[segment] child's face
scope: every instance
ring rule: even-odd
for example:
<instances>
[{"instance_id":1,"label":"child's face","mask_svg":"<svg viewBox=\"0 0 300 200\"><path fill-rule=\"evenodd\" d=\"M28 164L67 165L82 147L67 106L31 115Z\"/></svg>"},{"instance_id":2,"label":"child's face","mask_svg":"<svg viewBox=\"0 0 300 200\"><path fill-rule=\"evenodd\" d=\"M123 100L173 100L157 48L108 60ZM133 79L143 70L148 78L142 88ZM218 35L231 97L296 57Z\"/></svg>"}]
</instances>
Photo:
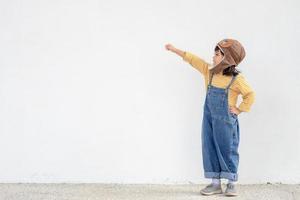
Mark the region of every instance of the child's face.
<instances>
[{"instance_id":1,"label":"child's face","mask_svg":"<svg viewBox=\"0 0 300 200\"><path fill-rule=\"evenodd\" d=\"M223 56L220 50L218 50L214 52L213 61L213 65L216 66L217 65L222 61L223 57Z\"/></svg>"}]
</instances>

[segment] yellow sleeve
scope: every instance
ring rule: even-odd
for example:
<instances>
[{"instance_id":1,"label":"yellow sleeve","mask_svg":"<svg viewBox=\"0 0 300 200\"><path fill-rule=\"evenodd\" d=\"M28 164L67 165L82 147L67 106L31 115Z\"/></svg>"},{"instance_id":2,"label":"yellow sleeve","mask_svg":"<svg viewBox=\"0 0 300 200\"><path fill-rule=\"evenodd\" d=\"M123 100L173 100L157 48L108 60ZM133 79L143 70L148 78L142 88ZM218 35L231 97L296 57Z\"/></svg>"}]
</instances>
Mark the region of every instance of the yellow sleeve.
<instances>
[{"instance_id":1,"label":"yellow sleeve","mask_svg":"<svg viewBox=\"0 0 300 200\"><path fill-rule=\"evenodd\" d=\"M255 93L249 84L244 77L240 74L239 75L238 88L242 96L243 100L240 104L238 108L241 111L245 112L249 112L253 103L254 103L255 99Z\"/></svg>"},{"instance_id":2,"label":"yellow sleeve","mask_svg":"<svg viewBox=\"0 0 300 200\"><path fill-rule=\"evenodd\" d=\"M185 51L183 58L183 60L187 62L196 69L204 75L208 74L209 70L209 64L204 61L204 60L193 54L189 52Z\"/></svg>"}]
</instances>

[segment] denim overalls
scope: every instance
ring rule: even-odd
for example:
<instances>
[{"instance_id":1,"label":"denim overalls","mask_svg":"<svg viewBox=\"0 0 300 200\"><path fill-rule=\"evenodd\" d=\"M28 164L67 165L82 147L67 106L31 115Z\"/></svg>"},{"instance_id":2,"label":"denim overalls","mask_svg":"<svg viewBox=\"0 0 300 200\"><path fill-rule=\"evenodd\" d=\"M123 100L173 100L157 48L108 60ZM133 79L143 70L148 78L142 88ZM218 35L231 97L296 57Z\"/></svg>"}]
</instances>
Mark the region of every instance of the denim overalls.
<instances>
[{"instance_id":1,"label":"denim overalls","mask_svg":"<svg viewBox=\"0 0 300 200\"><path fill-rule=\"evenodd\" d=\"M204 171L204 178L222 178L237 181L238 177L237 170L238 170L239 158L238 148L240 136L239 131L239 125L238 116L235 114L230 112L228 105L228 90L237 76L233 76L229 84L225 89L217 87L211 85L212 80L214 73L210 76L205 100L203 117L201 139L202 137L202 152Z\"/></svg>"}]
</instances>

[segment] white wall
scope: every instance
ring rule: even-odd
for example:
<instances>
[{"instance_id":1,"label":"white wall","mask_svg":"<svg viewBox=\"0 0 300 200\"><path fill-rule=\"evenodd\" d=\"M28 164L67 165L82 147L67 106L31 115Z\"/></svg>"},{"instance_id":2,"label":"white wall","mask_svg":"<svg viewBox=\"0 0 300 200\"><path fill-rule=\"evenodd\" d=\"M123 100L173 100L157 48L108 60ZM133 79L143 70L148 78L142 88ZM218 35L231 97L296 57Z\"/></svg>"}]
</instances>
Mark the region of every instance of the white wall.
<instances>
[{"instance_id":1,"label":"white wall","mask_svg":"<svg viewBox=\"0 0 300 200\"><path fill-rule=\"evenodd\" d=\"M264 183L269 182L300 183L300 105L300 62L299 53L300 17L298 13L300 4L297 0L276 1L272 0L240 1L204 1L192 0L180 1L168 0L164 1L112 0L106 1L86 0L40 1L36 0L16 1L1 0L0 5L0 149L0 182L93 182L116 183L205 183L209 181L203 177L200 133L205 92L203 76L179 57L165 50L164 45L170 42L180 49L191 51L210 62L215 43L226 37L237 38L245 47L247 56L239 67L256 92L256 101L250 113L242 113L239 118L241 131L239 183Z\"/></svg>"}]
</instances>

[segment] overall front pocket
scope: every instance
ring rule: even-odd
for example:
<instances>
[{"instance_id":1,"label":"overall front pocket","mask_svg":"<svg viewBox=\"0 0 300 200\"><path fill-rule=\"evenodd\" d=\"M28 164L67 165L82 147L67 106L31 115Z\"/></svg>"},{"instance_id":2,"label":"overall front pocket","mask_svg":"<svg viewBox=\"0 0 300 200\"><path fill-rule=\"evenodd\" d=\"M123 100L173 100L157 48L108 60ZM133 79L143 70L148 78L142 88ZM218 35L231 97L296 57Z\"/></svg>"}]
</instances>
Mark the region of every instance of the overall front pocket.
<instances>
[{"instance_id":1,"label":"overall front pocket","mask_svg":"<svg viewBox=\"0 0 300 200\"><path fill-rule=\"evenodd\" d=\"M225 100L226 96L225 95L213 92L212 92L208 94L208 102L209 106L212 111L217 110L215 111L225 109L225 105L226 101Z\"/></svg>"}]
</instances>

